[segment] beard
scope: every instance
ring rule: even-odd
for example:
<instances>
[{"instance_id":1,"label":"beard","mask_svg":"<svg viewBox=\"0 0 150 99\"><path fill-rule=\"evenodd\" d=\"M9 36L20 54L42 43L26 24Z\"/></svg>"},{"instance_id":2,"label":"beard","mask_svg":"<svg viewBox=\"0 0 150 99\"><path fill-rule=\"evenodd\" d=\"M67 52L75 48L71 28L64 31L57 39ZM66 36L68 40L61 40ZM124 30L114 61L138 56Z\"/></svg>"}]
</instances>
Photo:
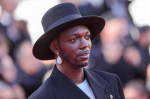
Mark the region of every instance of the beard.
<instances>
[{"instance_id":1,"label":"beard","mask_svg":"<svg viewBox=\"0 0 150 99\"><path fill-rule=\"evenodd\" d=\"M78 59L77 55L73 55L73 54L68 55L67 52L66 52L62 49L59 50L61 51L60 55L64 61L65 60L67 63L72 64L70 65L77 67L75 68L80 68L84 67L88 65L88 62L80 62ZM75 57L74 58L74 56L75 56Z\"/></svg>"}]
</instances>

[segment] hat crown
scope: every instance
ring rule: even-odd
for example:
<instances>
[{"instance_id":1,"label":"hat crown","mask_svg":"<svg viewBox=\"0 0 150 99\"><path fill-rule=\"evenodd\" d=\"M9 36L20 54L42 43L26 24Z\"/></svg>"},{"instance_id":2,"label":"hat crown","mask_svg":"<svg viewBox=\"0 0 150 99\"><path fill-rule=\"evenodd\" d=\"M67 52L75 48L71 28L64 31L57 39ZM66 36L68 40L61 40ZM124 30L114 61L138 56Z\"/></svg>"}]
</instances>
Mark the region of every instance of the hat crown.
<instances>
[{"instance_id":1,"label":"hat crown","mask_svg":"<svg viewBox=\"0 0 150 99\"><path fill-rule=\"evenodd\" d=\"M47 32L49 30L49 26L50 27L59 20L65 18L63 17L67 17L67 16L76 14L81 15L79 11L74 4L70 3L63 3L58 5L57 5L48 10L44 15L42 19L42 25L45 32Z\"/></svg>"}]
</instances>

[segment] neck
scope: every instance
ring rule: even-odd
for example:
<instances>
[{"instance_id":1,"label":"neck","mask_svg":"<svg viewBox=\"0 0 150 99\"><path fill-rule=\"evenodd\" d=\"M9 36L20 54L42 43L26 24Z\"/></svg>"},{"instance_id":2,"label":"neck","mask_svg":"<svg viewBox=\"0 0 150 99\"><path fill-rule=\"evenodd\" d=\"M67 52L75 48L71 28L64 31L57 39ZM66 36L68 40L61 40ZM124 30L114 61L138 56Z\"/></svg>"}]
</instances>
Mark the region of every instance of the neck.
<instances>
[{"instance_id":1,"label":"neck","mask_svg":"<svg viewBox=\"0 0 150 99\"><path fill-rule=\"evenodd\" d=\"M83 82L84 80L84 72L83 68L79 67L81 68L74 67L76 66L68 65L70 66L66 65L64 65L60 64L62 65L57 64L57 67L60 72L61 72L76 84L79 84Z\"/></svg>"}]
</instances>

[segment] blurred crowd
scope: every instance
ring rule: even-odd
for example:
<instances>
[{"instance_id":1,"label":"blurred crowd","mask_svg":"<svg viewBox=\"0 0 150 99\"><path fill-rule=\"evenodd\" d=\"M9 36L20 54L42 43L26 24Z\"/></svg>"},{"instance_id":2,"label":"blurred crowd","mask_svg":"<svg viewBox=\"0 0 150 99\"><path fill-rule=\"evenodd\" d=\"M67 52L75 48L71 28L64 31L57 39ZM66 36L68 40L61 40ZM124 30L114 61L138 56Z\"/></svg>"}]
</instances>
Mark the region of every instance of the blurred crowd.
<instances>
[{"instance_id":1,"label":"blurred crowd","mask_svg":"<svg viewBox=\"0 0 150 99\"><path fill-rule=\"evenodd\" d=\"M92 41L92 49L91 53L90 62L87 68L93 68L102 70L117 74L120 78L122 82L124 88L125 98L128 99L150 99L150 26L147 25L143 26L137 26L134 22L130 13L129 8L130 4L135 0L60 0L60 2L71 2L75 4L79 9L82 16L91 15L95 15L102 16L106 21L105 27L100 35L96 39ZM31 42L30 35L27 28L27 22L23 20L16 20L14 16L14 12L16 8L20 1L21 0L0 0L1 11L0 18L0 99L13 99L11 98L20 99L24 99L26 98L41 85L44 80L50 75L54 63L48 63L48 65L44 62L42 62L34 58L32 54L32 48L33 46Z\"/></svg>"},{"instance_id":2,"label":"blurred crowd","mask_svg":"<svg viewBox=\"0 0 150 99\"><path fill-rule=\"evenodd\" d=\"M32 45L30 37L30 33L28 31L27 26L27 22L23 20L16 20L14 16L14 12L16 8L20 1L21 0L0 0L1 11L0 18L0 99L25 99L41 85L43 81L45 74L50 68L46 66L40 61L34 58L32 54Z\"/></svg>"}]
</instances>

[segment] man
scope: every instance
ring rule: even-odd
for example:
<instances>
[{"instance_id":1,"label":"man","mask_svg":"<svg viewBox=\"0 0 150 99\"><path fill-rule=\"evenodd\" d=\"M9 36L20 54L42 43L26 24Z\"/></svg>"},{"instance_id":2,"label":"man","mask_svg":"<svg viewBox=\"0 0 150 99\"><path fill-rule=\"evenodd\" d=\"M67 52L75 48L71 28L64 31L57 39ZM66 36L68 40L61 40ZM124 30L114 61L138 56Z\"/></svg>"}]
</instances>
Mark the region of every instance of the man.
<instances>
[{"instance_id":1,"label":"man","mask_svg":"<svg viewBox=\"0 0 150 99\"><path fill-rule=\"evenodd\" d=\"M1 11L0 20L1 25L0 25L2 29L3 31L4 29L4 34L7 38L8 39L10 44L9 47L10 48L9 52L10 56L14 59L12 60L15 60L15 54L14 56L15 50L20 43L21 42L24 40L29 39L30 41L30 37L27 27L27 22L26 22L23 20L16 20L14 16L15 11L20 1L21 0L0 0Z\"/></svg>"},{"instance_id":2,"label":"man","mask_svg":"<svg viewBox=\"0 0 150 99\"><path fill-rule=\"evenodd\" d=\"M42 23L45 33L38 39L33 48L33 53L35 57L39 59L44 60L56 59L56 64L50 77L43 84L40 88L29 97L29 99L124 99L123 91L122 88L121 83L118 77L114 74L104 72L97 70L90 70L83 68L88 65L91 46L91 41L100 33L104 26L105 22L103 18L96 16L92 16L82 17L79 12L77 8L71 3L63 3L58 5L57 5L47 11L45 15L43 16Z\"/></svg>"},{"instance_id":3,"label":"man","mask_svg":"<svg viewBox=\"0 0 150 99\"><path fill-rule=\"evenodd\" d=\"M26 95L26 97L28 97L42 84L43 78L47 70L43 64L37 59L36 60L32 54L32 46L33 48L31 41L29 40L24 40L26 41L22 41L18 47L17 47L15 55L17 67L18 67L17 72L17 80L16 78L17 83L18 83L22 86L25 91Z\"/></svg>"},{"instance_id":4,"label":"man","mask_svg":"<svg viewBox=\"0 0 150 99\"><path fill-rule=\"evenodd\" d=\"M127 83L124 88L124 91L125 99L150 99L148 97L148 93L145 87L144 82L143 80L139 79L134 79L136 80L132 80Z\"/></svg>"}]
</instances>

